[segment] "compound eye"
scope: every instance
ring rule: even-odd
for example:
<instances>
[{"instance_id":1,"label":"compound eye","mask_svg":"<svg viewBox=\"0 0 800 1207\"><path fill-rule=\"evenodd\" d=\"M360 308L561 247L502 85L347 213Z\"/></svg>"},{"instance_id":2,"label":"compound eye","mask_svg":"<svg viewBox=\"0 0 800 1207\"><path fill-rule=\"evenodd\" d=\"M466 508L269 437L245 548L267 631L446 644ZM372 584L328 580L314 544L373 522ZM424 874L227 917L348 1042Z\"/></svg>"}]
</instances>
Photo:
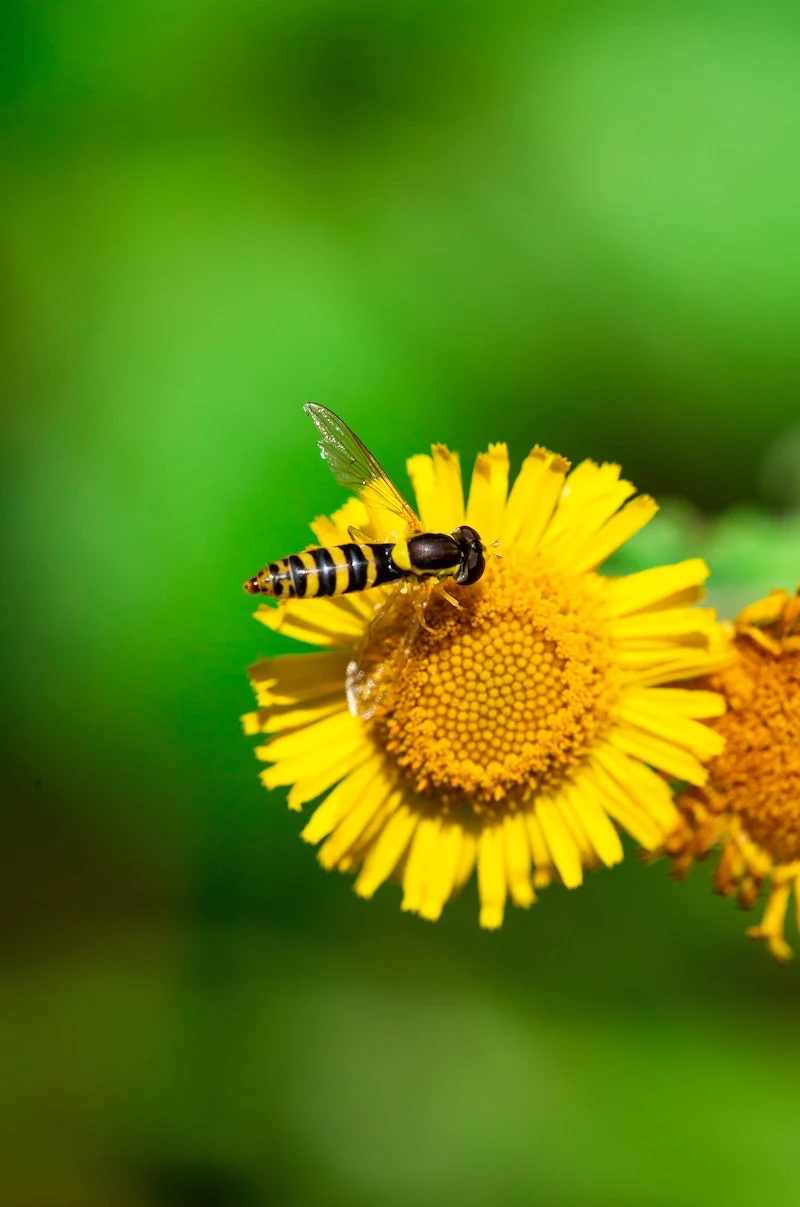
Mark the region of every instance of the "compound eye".
<instances>
[{"instance_id":1,"label":"compound eye","mask_svg":"<svg viewBox=\"0 0 800 1207\"><path fill-rule=\"evenodd\" d=\"M482 552L471 552L467 565L467 571L465 577L457 579L463 585L471 585L478 581L482 576L485 570L485 558Z\"/></svg>"},{"instance_id":2,"label":"compound eye","mask_svg":"<svg viewBox=\"0 0 800 1207\"><path fill-rule=\"evenodd\" d=\"M462 538L466 540L470 547L476 550L483 550L483 544L479 535L472 526L464 525L458 530Z\"/></svg>"}]
</instances>

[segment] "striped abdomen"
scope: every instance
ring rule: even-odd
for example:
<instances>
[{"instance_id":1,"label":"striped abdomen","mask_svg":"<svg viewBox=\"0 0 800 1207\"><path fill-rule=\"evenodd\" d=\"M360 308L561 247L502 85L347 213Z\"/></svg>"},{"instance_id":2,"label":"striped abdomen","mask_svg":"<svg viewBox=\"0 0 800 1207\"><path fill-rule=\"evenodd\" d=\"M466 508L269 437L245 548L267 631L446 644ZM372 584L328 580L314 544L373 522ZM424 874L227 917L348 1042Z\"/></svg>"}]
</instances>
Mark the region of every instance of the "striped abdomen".
<instances>
[{"instance_id":1,"label":"striped abdomen","mask_svg":"<svg viewBox=\"0 0 800 1207\"><path fill-rule=\"evenodd\" d=\"M381 585L404 577L404 572L395 565L391 556L393 544L363 544L349 543L339 546L311 549L270 564L244 584L244 590L252 594L263 594L276 597L307 598L336 596Z\"/></svg>"}]
</instances>

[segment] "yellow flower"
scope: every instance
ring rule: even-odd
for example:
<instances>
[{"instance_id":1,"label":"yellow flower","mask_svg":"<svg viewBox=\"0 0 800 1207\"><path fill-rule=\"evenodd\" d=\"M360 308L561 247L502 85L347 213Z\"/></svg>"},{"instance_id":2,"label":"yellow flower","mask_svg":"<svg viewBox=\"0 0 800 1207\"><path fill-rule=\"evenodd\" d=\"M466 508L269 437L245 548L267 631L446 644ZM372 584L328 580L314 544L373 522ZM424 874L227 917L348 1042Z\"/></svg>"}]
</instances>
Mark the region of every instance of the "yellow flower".
<instances>
[{"instance_id":1,"label":"yellow flower","mask_svg":"<svg viewBox=\"0 0 800 1207\"><path fill-rule=\"evenodd\" d=\"M784 937L785 918L793 887L800 928L800 591L791 598L786 591L773 591L768 597L743 610L735 625L735 662L709 682L727 696L728 713L710 724L725 740L724 752L711 762L708 786L691 788L680 798L681 822L664 847L673 857L673 873L684 877L695 859L706 857L718 845L724 850L714 876L716 890L725 895L736 895L742 908L753 908L765 881L771 882L763 922L747 931L751 937L766 939L772 955L784 961L793 954Z\"/></svg>"},{"instance_id":2,"label":"yellow flower","mask_svg":"<svg viewBox=\"0 0 800 1207\"><path fill-rule=\"evenodd\" d=\"M292 600L258 608L256 617L273 630L323 648L325 652L263 659L250 672L260 709L244 718L246 733L269 735L256 754L270 766L261 773L266 788L289 786L288 805L295 810L323 796L301 835L319 850L321 865L358 873L354 889L367 898L389 877L403 883L402 908L433 920L477 868L481 926L500 927L507 897L525 908L554 876L571 888L581 883L583 867L616 864L623 856L615 821L650 851L661 844L679 819L666 776L701 786L707 778L702 762L719 753L722 739L700 720L719 715L724 705L720 695L670 686L723 666L728 648L712 611L688 607L702 597L707 568L699 558L614 579L599 576L597 566L653 517L657 505L619 477L619 466L584 461L571 473L565 459L537 447L528 455L510 493L507 447L499 443L478 457L465 507L458 458L441 445L407 463L425 529L447 532L466 522L499 548L479 584L449 588L460 608L434 592L422 627L415 621L414 588L400 598L388 622L379 609L397 585L334 599ZM384 541L393 525L356 498L311 526L318 543L346 543L351 524ZM363 685L381 688L367 708L360 694Z\"/></svg>"}]
</instances>

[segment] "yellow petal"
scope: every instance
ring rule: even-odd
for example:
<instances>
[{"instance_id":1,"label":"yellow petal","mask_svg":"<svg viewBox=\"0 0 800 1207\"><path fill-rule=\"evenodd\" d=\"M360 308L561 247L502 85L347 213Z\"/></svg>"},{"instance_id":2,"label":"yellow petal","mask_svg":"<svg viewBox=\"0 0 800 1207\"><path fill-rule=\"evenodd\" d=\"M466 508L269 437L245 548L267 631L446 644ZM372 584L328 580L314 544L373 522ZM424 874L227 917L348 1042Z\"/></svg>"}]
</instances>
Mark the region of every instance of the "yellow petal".
<instances>
[{"instance_id":1,"label":"yellow petal","mask_svg":"<svg viewBox=\"0 0 800 1207\"><path fill-rule=\"evenodd\" d=\"M553 554L559 555L562 562L573 568L578 568L584 550L597 536L598 531L618 510L635 489L629 481L615 482L601 493L588 497L581 494L563 496L558 511L542 541L542 548ZM565 492L571 481L571 476L567 481Z\"/></svg>"},{"instance_id":2,"label":"yellow petal","mask_svg":"<svg viewBox=\"0 0 800 1207\"><path fill-rule=\"evenodd\" d=\"M608 739L609 743L625 753L677 779L685 780L700 787L707 781L708 774L706 770L694 755L670 742L628 724L620 723L611 730Z\"/></svg>"},{"instance_id":3,"label":"yellow petal","mask_svg":"<svg viewBox=\"0 0 800 1207\"><path fill-rule=\"evenodd\" d=\"M502 926L507 889L502 826L498 824L490 824L483 827L478 840L478 881L481 906L480 913L480 927L487 929L496 929Z\"/></svg>"},{"instance_id":4,"label":"yellow petal","mask_svg":"<svg viewBox=\"0 0 800 1207\"><path fill-rule=\"evenodd\" d=\"M601 862L607 866L611 866L623 860L623 850L619 836L607 813L603 807L595 786L583 776L573 784L566 784L562 790L562 795L566 794L575 812L582 822L588 839Z\"/></svg>"},{"instance_id":5,"label":"yellow petal","mask_svg":"<svg viewBox=\"0 0 800 1207\"><path fill-rule=\"evenodd\" d=\"M565 459L537 446L531 451L513 485L505 511L500 539L502 547L508 548L515 543L523 553L531 552L536 548L552 517L562 491L569 464Z\"/></svg>"},{"instance_id":6,"label":"yellow petal","mask_svg":"<svg viewBox=\"0 0 800 1207\"><path fill-rule=\"evenodd\" d=\"M355 890L361 897L370 898L392 873L406 852L419 820L419 814L406 803L401 803L377 838L365 858L362 870L355 884Z\"/></svg>"},{"instance_id":7,"label":"yellow petal","mask_svg":"<svg viewBox=\"0 0 800 1207\"><path fill-rule=\"evenodd\" d=\"M490 444L488 453L480 453L476 459L472 477L466 519L467 524L475 528L487 545L499 538L508 490L509 462L507 446L503 444Z\"/></svg>"},{"instance_id":8,"label":"yellow petal","mask_svg":"<svg viewBox=\"0 0 800 1207\"><path fill-rule=\"evenodd\" d=\"M674 605L674 599L688 591L692 593L694 599L702 599L702 586L709 574L708 568L702 559L692 558L676 564L645 570L610 582L610 616L624 616L657 605L663 609Z\"/></svg>"},{"instance_id":9,"label":"yellow petal","mask_svg":"<svg viewBox=\"0 0 800 1207\"><path fill-rule=\"evenodd\" d=\"M432 446L432 456L418 455L409 459L407 463L408 472L415 490L419 514L424 530L434 532L449 532L464 523L464 501L459 458L442 444Z\"/></svg>"},{"instance_id":10,"label":"yellow petal","mask_svg":"<svg viewBox=\"0 0 800 1207\"><path fill-rule=\"evenodd\" d=\"M262 707L308 703L339 691L344 693L346 672L349 656L341 653L315 653L286 655L260 660L249 668L248 672L259 703Z\"/></svg>"},{"instance_id":11,"label":"yellow petal","mask_svg":"<svg viewBox=\"0 0 800 1207\"><path fill-rule=\"evenodd\" d=\"M640 496L632 501L609 520L592 539L588 540L573 566L575 572L584 572L596 568L651 520L658 510L658 504L648 496Z\"/></svg>"},{"instance_id":12,"label":"yellow petal","mask_svg":"<svg viewBox=\"0 0 800 1207\"><path fill-rule=\"evenodd\" d=\"M523 813L528 834L534 868L534 887L545 887L551 879L554 871L553 861L539 821L533 808Z\"/></svg>"},{"instance_id":13,"label":"yellow petal","mask_svg":"<svg viewBox=\"0 0 800 1207\"><path fill-rule=\"evenodd\" d=\"M421 818L415 832L410 849L403 878L404 896L401 905L401 910L409 912L419 912L427 885L428 872L432 856L435 849L442 820L439 816L427 816Z\"/></svg>"},{"instance_id":14,"label":"yellow petal","mask_svg":"<svg viewBox=\"0 0 800 1207\"><path fill-rule=\"evenodd\" d=\"M254 614L255 618L274 631L311 644L348 647L358 643L363 636L366 627L363 618L358 615L346 600L336 600L323 598L303 601L288 601L277 607L261 604Z\"/></svg>"},{"instance_id":15,"label":"yellow petal","mask_svg":"<svg viewBox=\"0 0 800 1207\"><path fill-rule=\"evenodd\" d=\"M550 798L542 796L536 801L536 815L538 819L554 865L566 887L570 888L578 886L582 881L582 870L577 847L554 801Z\"/></svg>"},{"instance_id":16,"label":"yellow petal","mask_svg":"<svg viewBox=\"0 0 800 1207\"><path fill-rule=\"evenodd\" d=\"M462 833L462 839L458 865L455 873L452 896L461 890L473 873L477 858L477 836L473 829L463 828Z\"/></svg>"},{"instance_id":17,"label":"yellow petal","mask_svg":"<svg viewBox=\"0 0 800 1207\"><path fill-rule=\"evenodd\" d=\"M326 698L311 707L303 708L292 705L259 710L257 714L248 714L248 716L258 718L258 729L250 729L250 733L261 732L267 734L276 734L284 731L305 728L336 713L347 711L346 699L338 692L335 696Z\"/></svg>"},{"instance_id":18,"label":"yellow petal","mask_svg":"<svg viewBox=\"0 0 800 1207\"><path fill-rule=\"evenodd\" d=\"M657 687L659 688L627 688L624 697L626 701L651 706L663 707L678 715L699 719L708 719L718 717L724 714L726 710L725 698L721 693L697 689Z\"/></svg>"},{"instance_id":19,"label":"yellow petal","mask_svg":"<svg viewBox=\"0 0 800 1207\"><path fill-rule=\"evenodd\" d=\"M639 807L646 811L666 833L675 827L678 817L671 788L664 778L637 757L632 758L609 741L593 752L593 762L604 767L610 776L629 794Z\"/></svg>"},{"instance_id":20,"label":"yellow petal","mask_svg":"<svg viewBox=\"0 0 800 1207\"><path fill-rule=\"evenodd\" d=\"M752 938L767 940L770 951L775 958L781 961L788 961L794 955L784 937L785 919L792 885L787 884L772 885L766 909L761 924L748 928L747 935Z\"/></svg>"},{"instance_id":21,"label":"yellow petal","mask_svg":"<svg viewBox=\"0 0 800 1207\"><path fill-rule=\"evenodd\" d=\"M520 813L508 813L503 822L503 831L508 884L512 899L516 905L526 908L536 900L531 881L531 852L524 815Z\"/></svg>"},{"instance_id":22,"label":"yellow petal","mask_svg":"<svg viewBox=\"0 0 800 1207\"><path fill-rule=\"evenodd\" d=\"M459 822L445 821L440 830L429 866L428 876L419 910L420 915L428 920L434 921L440 916L444 905L452 895L461 855L463 835L463 828Z\"/></svg>"},{"instance_id":23,"label":"yellow petal","mask_svg":"<svg viewBox=\"0 0 800 1207\"><path fill-rule=\"evenodd\" d=\"M724 747L724 739L721 734L695 720L677 714L659 702L632 698L632 693L625 693L617 708L617 715L622 721L659 739L679 746L691 752L700 759L705 761L721 753Z\"/></svg>"},{"instance_id":24,"label":"yellow petal","mask_svg":"<svg viewBox=\"0 0 800 1207\"><path fill-rule=\"evenodd\" d=\"M611 817L620 825L643 847L648 850L654 849L663 841L667 831L660 826L645 806L634 798L631 793L609 774L604 766L595 757L589 767L584 770L582 778L593 787L602 806Z\"/></svg>"},{"instance_id":25,"label":"yellow petal","mask_svg":"<svg viewBox=\"0 0 800 1207\"><path fill-rule=\"evenodd\" d=\"M300 756L313 760L317 750L332 749L339 749L343 743L364 732L362 724L345 709L340 709L337 713L301 730L281 734L271 739L265 747L257 748L264 753L258 755L266 761L275 762Z\"/></svg>"},{"instance_id":26,"label":"yellow petal","mask_svg":"<svg viewBox=\"0 0 800 1207\"><path fill-rule=\"evenodd\" d=\"M381 769L364 787L357 801L343 818L320 850L318 856L320 864L327 869L332 868L355 843L378 811L388 799L391 793L391 785Z\"/></svg>"},{"instance_id":27,"label":"yellow petal","mask_svg":"<svg viewBox=\"0 0 800 1207\"><path fill-rule=\"evenodd\" d=\"M260 777L266 788L273 788L307 781L309 777L317 778L321 775L331 775L330 784L355 767L374 755L374 746L364 728L355 730L336 746L299 752L295 757L282 759L261 773ZM270 761L270 745L255 748L256 757L263 761ZM313 799L314 794L304 796L305 800ZM297 799L290 807L296 807Z\"/></svg>"},{"instance_id":28,"label":"yellow petal","mask_svg":"<svg viewBox=\"0 0 800 1207\"><path fill-rule=\"evenodd\" d=\"M372 783L381 776L381 764L377 758L373 758L350 774L333 789L312 815L309 821L301 833L301 838L308 843L316 844L332 832L338 824L362 799Z\"/></svg>"},{"instance_id":29,"label":"yellow petal","mask_svg":"<svg viewBox=\"0 0 800 1207\"><path fill-rule=\"evenodd\" d=\"M374 746L365 734L358 741L348 747L318 753L313 759L301 756L293 762L281 763L262 774L262 779L270 777L264 786L291 785L287 798L288 808L300 812L302 805L317 798L344 777L374 756Z\"/></svg>"},{"instance_id":30,"label":"yellow petal","mask_svg":"<svg viewBox=\"0 0 800 1207\"><path fill-rule=\"evenodd\" d=\"M584 461L571 472L565 481L557 509L543 542L551 546L569 533L577 534L583 524L589 522L588 532L584 528L584 535L596 530L603 521L614 513L624 500L634 493L635 489L630 482L619 480L620 466L605 464L600 466L590 461Z\"/></svg>"},{"instance_id":31,"label":"yellow petal","mask_svg":"<svg viewBox=\"0 0 800 1207\"><path fill-rule=\"evenodd\" d=\"M612 621L609 626L609 633L615 644L644 648L657 648L691 638L706 639L714 635L716 628L716 614L713 609L687 608L678 608L656 611L635 613Z\"/></svg>"},{"instance_id":32,"label":"yellow petal","mask_svg":"<svg viewBox=\"0 0 800 1207\"><path fill-rule=\"evenodd\" d=\"M357 529L366 530L369 524L369 513L362 500L353 496L329 518L325 517L317 517L311 525L312 530L319 544L323 546L339 545L350 542L349 528L353 527Z\"/></svg>"}]
</instances>

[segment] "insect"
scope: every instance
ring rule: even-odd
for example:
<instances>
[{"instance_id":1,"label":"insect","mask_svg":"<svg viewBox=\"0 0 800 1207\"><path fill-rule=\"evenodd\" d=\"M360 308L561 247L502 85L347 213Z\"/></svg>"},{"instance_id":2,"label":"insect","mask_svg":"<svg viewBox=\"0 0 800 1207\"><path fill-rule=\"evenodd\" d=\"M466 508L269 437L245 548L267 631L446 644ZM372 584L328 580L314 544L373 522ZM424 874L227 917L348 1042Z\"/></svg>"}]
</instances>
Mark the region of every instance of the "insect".
<instances>
[{"instance_id":1,"label":"insect","mask_svg":"<svg viewBox=\"0 0 800 1207\"><path fill-rule=\"evenodd\" d=\"M485 546L476 530L463 524L448 534L426 532L414 511L364 444L341 419L325 407L310 402L303 407L318 428L321 456L328 461L339 485L395 518L399 531L385 534L394 539L375 543L363 533L350 529L351 542L337 546L310 548L267 565L243 584L245 592L281 598L313 599L363 591L397 581L407 583L435 583L455 606L459 606L443 585L449 580L464 587L479 581L485 570Z\"/></svg>"}]
</instances>

